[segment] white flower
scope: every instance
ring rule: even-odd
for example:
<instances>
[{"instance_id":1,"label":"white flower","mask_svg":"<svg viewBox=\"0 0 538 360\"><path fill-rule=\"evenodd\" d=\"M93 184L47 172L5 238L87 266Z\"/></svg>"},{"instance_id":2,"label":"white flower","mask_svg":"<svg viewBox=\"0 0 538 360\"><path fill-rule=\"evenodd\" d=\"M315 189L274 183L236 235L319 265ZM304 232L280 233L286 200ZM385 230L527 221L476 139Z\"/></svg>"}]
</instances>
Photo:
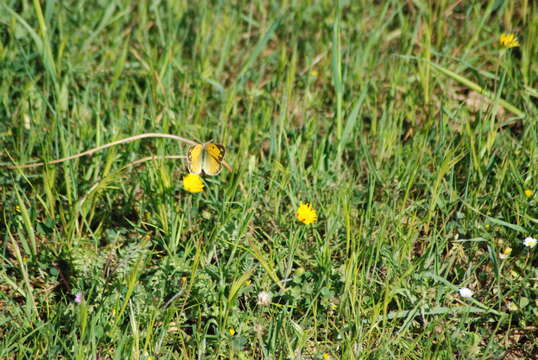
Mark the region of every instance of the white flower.
<instances>
[{"instance_id":1,"label":"white flower","mask_svg":"<svg viewBox=\"0 0 538 360\"><path fill-rule=\"evenodd\" d=\"M466 287L462 287L464 288L460 288L459 291L460 296L464 298L471 298L474 294L474 292L468 288Z\"/></svg>"},{"instance_id":2,"label":"white flower","mask_svg":"<svg viewBox=\"0 0 538 360\"><path fill-rule=\"evenodd\" d=\"M258 302L257 300L258 305L264 306L270 304L272 300L272 298L271 294L265 291L263 291L258 294Z\"/></svg>"},{"instance_id":3,"label":"white flower","mask_svg":"<svg viewBox=\"0 0 538 360\"><path fill-rule=\"evenodd\" d=\"M524 239L524 245L530 248L531 248L535 247L538 241L534 238L530 237L528 237Z\"/></svg>"}]
</instances>

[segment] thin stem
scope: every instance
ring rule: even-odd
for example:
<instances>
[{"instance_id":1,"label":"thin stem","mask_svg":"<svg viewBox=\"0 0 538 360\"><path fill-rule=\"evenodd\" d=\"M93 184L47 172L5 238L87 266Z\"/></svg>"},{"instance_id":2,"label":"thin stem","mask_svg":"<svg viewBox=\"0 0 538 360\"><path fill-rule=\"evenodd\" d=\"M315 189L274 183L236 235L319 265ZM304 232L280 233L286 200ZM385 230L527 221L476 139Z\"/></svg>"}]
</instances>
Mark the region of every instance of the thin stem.
<instances>
[{"instance_id":1,"label":"thin stem","mask_svg":"<svg viewBox=\"0 0 538 360\"><path fill-rule=\"evenodd\" d=\"M197 143L191 140L186 139L178 136L169 134L153 133L145 133L116 141L88 150L84 152L63 158L50 161L51 162L42 162L29 164L17 165L8 165L7 167L11 169L17 169L38 167L51 164L55 164L74 159L82 157L91 155L96 152L109 147L137 140L144 138L168 138L180 141L186 143L190 145L196 145Z\"/></svg>"}]
</instances>

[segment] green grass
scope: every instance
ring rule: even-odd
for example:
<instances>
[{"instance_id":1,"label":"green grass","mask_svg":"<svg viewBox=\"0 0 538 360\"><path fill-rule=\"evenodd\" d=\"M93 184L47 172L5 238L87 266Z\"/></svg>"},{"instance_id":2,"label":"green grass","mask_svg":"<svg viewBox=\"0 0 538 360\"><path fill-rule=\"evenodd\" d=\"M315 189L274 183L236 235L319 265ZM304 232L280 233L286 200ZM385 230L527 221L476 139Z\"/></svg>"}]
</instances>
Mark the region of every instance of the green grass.
<instances>
[{"instance_id":1,"label":"green grass","mask_svg":"<svg viewBox=\"0 0 538 360\"><path fill-rule=\"evenodd\" d=\"M7 0L0 5L0 238L0 359L150 359L475 359L530 358L537 352L538 250L523 246L524 237L538 237L538 66L538 10L532 1L341 1L338 9L335 1L71 1ZM225 145L232 170L204 179L206 187L201 194L185 192L181 179L188 173L183 160L158 159L131 166L134 161L149 156L185 155L189 147L171 139L146 139L112 147L86 157L30 169L9 169L7 165L53 160L142 133L168 133L198 141L214 141ZM294 217L300 202L310 202L318 213L318 222L306 227ZM515 32L522 46L506 51L497 42L502 32ZM458 295L458 288L469 287L476 293L469 300ZM270 292L271 304L257 304L260 292ZM498 256L508 246L514 250L506 260ZM77 292L84 293L81 305L74 301Z\"/></svg>"}]
</instances>

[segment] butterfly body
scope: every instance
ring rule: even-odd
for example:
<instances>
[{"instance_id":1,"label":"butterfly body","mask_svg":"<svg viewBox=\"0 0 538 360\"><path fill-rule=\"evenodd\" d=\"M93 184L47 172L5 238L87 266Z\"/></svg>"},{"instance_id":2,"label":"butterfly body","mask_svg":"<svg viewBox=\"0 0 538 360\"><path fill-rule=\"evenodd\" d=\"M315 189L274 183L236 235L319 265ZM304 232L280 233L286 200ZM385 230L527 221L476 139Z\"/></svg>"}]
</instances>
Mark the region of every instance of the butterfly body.
<instances>
[{"instance_id":1,"label":"butterfly body","mask_svg":"<svg viewBox=\"0 0 538 360\"><path fill-rule=\"evenodd\" d=\"M212 176L218 175L222 169L222 164L225 152L225 149L222 145L210 143L205 143L203 144L196 144L189 149L187 156L189 172L198 175L202 173Z\"/></svg>"}]
</instances>

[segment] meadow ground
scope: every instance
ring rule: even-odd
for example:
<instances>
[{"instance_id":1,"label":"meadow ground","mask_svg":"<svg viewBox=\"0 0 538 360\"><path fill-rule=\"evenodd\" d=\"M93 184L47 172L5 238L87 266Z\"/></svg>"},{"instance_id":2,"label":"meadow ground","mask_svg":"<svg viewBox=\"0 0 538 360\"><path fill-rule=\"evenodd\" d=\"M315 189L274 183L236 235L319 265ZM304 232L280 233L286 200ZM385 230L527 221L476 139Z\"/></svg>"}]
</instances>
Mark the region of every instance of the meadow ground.
<instances>
[{"instance_id":1,"label":"meadow ground","mask_svg":"<svg viewBox=\"0 0 538 360\"><path fill-rule=\"evenodd\" d=\"M252 359L533 359L538 351L538 246L532 246L538 236L538 108L538 11L533 1L365 1L244 1L130 0L76 1L4 0L0 5L0 238L0 359ZM45 167L10 169L7 165L59 159L117 140L144 133L172 134L202 142L212 140L226 147L225 159L233 168L213 177L205 176L203 190L192 178L185 183L186 160L163 157L186 154L190 146L172 139L148 138L104 149L92 155Z\"/></svg>"}]
</instances>

